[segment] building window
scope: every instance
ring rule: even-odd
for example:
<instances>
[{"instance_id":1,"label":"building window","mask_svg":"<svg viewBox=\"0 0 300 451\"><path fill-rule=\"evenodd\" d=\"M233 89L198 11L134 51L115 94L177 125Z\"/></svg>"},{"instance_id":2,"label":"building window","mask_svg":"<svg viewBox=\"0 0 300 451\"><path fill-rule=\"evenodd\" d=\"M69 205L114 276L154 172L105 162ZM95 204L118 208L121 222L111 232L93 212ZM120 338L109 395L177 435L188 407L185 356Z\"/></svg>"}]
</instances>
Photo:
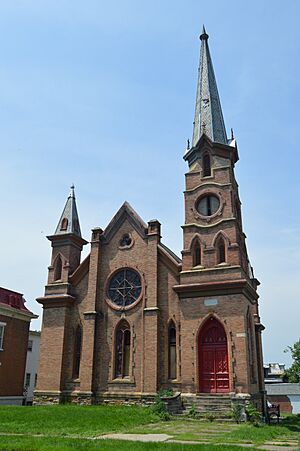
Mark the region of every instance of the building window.
<instances>
[{"instance_id":1,"label":"building window","mask_svg":"<svg viewBox=\"0 0 300 451\"><path fill-rule=\"evenodd\" d=\"M209 176L211 176L211 164L210 157L208 153L205 153L203 157L203 175L204 177Z\"/></svg>"},{"instance_id":2,"label":"building window","mask_svg":"<svg viewBox=\"0 0 300 451\"><path fill-rule=\"evenodd\" d=\"M63 218L61 225L61 229L59 229L63 231L67 230L68 226L68 220L67 218Z\"/></svg>"},{"instance_id":3,"label":"building window","mask_svg":"<svg viewBox=\"0 0 300 451\"><path fill-rule=\"evenodd\" d=\"M4 333L4 328L5 330L6 323L1 323L0 321L0 350L3 350Z\"/></svg>"},{"instance_id":4,"label":"building window","mask_svg":"<svg viewBox=\"0 0 300 451\"><path fill-rule=\"evenodd\" d=\"M28 351L32 351L33 347L33 340L28 340L28 345L27 349Z\"/></svg>"},{"instance_id":5,"label":"building window","mask_svg":"<svg viewBox=\"0 0 300 451\"><path fill-rule=\"evenodd\" d=\"M54 281L60 280L62 276L62 260L60 255L58 255L55 261L54 270Z\"/></svg>"},{"instance_id":6,"label":"building window","mask_svg":"<svg viewBox=\"0 0 300 451\"><path fill-rule=\"evenodd\" d=\"M130 349L131 337L130 328L127 322L122 322L119 326L116 333L116 339L115 362L115 378L124 378L129 377L130 363Z\"/></svg>"},{"instance_id":7,"label":"building window","mask_svg":"<svg viewBox=\"0 0 300 451\"><path fill-rule=\"evenodd\" d=\"M198 212L202 215L205 216L211 216L215 214L219 209L220 205L220 201L218 197L215 195L210 194L201 198L196 207Z\"/></svg>"},{"instance_id":8,"label":"building window","mask_svg":"<svg viewBox=\"0 0 300 451\"><path fill-rule=\"evenodd\" d=\"M132 239L129 234L124 234L122 238L119 243L120 247L124 248L125 247L130 247L132 243Z\"/></svg>"},{"instance_id":9,"label":"building window","mask_svg":"<svg viewBox=\"0 0 300 451\"><path fill-rule=\"evenodd\" d=\"M177 372L176 357L176 328L174 322L172 321L169 326L168 336L169 346L169 379L176 379Z\"/></svg>"},{"instance_id":10,"label":"building window","mask_svg":"<svg viewBox=\"0 0 300 451\"><path fill-rule=\"evenodd\" d=\"M77 378L79 377L80 367L81 354L82 342L82 329L80 325L79 325L76 330L75 337L74 357L73 376L73 378Z\"/></svg>"},{"instance_id":11,"label":"building window","mask_svg":"<svg viewBox=\"0 0 300 451\"><path fill-rule=\"evenodd\" d=\"M197 241L194 247L193 252L193 267L201 265L201 248L199 242Z\"/></svg>"},{"instance_id":12,"label":"building window","mask_svg":"<svg viewBox=\"0 0 300 451\"><path fill-rule=\"evenodd\" d=\"M218 264L223 263L227 262L226 261L225 243L223 238L221 238L218 240L217 249L217 262Z\"/></svg>"},{"instance_id":13,"label":"building window","mask_svg":"<svg viewBox=\"0 0 300 451\"><path fill-rule=\"evenodd\" d=\"M34 387L35 389L37 385L37 373L35 373Z\"/></svg>"},{"instance_id":14,"label":"building window","mask_svg":"<svg viewBox=\"0 0 300 451\"><path fill-rule=\"evenodd\" d=\"M31 373L26 373L25 382L25 387L29 387L30 385Z\"/></svg>"}]
</instances>

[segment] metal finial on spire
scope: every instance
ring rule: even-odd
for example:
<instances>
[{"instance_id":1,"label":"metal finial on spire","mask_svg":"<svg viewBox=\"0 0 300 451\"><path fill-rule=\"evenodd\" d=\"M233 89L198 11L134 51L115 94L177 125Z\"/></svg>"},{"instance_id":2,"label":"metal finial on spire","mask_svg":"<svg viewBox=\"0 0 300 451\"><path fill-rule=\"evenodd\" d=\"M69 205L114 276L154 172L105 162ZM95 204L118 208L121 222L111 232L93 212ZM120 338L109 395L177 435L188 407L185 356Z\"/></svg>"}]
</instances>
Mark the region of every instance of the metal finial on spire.
<instances>
[{"instance_id":1,"label":"metal finial on spire","mask_svg":"<svg viewBox=\"0 0 300 451\"><path fill-rule=\"evenodd\" d=\"M71 190L70 196L74 198L75 198L75 188L74 183L73 183L70 188Z\"/></svg>"},{"instance_id":2,"label":"metal finial on spire","mask_svg":"<svg viewBox=\"0 0 300 451\"><path fill-rule=\"evenodd\" d=\"M234 134L233 128L231 128L231 140L234 140L235 139Z\"/></svg>"},{"instance_id":3,"label":"metal finial on spire","mask_svg":"<svg viewBox=\"0 0 300 451\"><path fill-rule=\"evenodd\" d=\"M187 139L187 150L191 149L190 148L190 139Z\"/></svg>"},{"instance_id":4,"label":"metal finial on spire","mask_svg":"<svg viewBox=\"0 0 300 451\"><path fill-rule=\"evenodd\" d=\"M214 142L225 144L227 144L227 138L223 116L215 77L211 58L208 43L208 36L204 26L203 28L203 32L200 37L201 41L200 60L198 72L198 76L196 102L194 124L193 132L192 147L196 146L200 138L204 133ZM206 127L202 127L204 123Z\"/></svg>"},{"instance_id":5,"label":"metal finial on spire","mask_svg":"<svg viewBox=\"0 0 300 451\"><path fill-rule=\"evenodd\" d=\"M203 27L202 34L200 36L200 40L208 40L209 36L206 32L206 30L204 25L203 23Z\"/></svg>"}]
</instances>

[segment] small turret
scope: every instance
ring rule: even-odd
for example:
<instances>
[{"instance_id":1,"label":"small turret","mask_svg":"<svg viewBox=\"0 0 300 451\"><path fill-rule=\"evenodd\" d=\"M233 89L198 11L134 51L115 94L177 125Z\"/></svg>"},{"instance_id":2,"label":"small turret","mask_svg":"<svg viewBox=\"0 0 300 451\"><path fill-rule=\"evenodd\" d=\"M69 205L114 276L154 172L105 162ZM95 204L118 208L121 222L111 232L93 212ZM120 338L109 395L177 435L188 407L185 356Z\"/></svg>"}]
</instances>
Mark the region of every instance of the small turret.
<instances>
[{"instance_id":1,"label":"small turret","mask_svg":"<svg viewBox=\"0 0 300 451\"><path fill-rule=\"evenodd\" d=\"M53 250L52 255L52 262L49 268L49 273L48 284L56 283L64 283L68 282L68 278L80 264L80 257L83 245L88 243L82 238L81 233L78 213L77 209L74 188L74 184L71 187L71 192L67 199L65 206L55 231L54 235L46 237L51 241Z\"/></svg>"},{"instance_id":2,"label":"small turret","mask_svg":"<svg viewBox=\"0 0 300 451\"><path fill-rule=\"evenodd\" d=\"M81 237L81 233L78 214L76 205L75 194L75 188L73 184L71 187L71 192L68 198L61 216L54 235L59 235L64 234L71 233L80 237Z\"/></svg>"}]
</instances>

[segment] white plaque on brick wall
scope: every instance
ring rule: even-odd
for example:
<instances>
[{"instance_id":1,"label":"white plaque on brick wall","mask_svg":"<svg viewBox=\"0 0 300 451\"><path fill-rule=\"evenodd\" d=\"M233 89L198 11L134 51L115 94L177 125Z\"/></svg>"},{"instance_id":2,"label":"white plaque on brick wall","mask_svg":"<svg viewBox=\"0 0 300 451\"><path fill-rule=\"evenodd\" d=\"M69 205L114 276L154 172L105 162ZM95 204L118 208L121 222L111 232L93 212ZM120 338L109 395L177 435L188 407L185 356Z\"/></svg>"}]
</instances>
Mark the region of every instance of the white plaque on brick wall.
<instances>
[{"instance_id":1,"label":"white plaque on brick wall","mask_svg":"<svg viewBox=\"0 0 300 451\"><path fill-rule=\"evenodd\" d=\"M213 306L218 305L218 300L216 299L205 299L204 301L204 305L207 306Z\"/></svg>"}]
</instances>

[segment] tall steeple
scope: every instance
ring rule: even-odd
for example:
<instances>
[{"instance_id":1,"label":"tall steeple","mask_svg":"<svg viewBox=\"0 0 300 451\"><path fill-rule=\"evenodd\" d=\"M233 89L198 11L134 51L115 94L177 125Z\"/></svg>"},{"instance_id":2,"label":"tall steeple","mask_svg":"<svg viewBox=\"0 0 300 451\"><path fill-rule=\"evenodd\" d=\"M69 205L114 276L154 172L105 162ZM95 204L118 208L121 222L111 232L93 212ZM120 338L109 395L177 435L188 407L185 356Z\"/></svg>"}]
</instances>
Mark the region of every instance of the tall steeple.
<instances>
[{"instance_id":1,"label":"tall steeple","mask_svg":"<svg viewBox=\"0 0 300 451\"><path fill-rule=\"evenodd\" d=\"M200 61L198 71L198 76L196 100L195 114L193 134L192 147L196 146L197 143L202 134L206 134L212 141L224 144L228 144L224 121L214 72L208 44L208 33L207 35L204 25L203 27L203 31L200 37L201 42Z\"/></svg>"},{"instance_id":2,"label":"tall steeple","mask_svg":"<svg viewBox=\"0 0 300 451\"><path fill-rule=\"evenodd\" d=\"M76 204L74 185L71 185L71 192L67 200L63 211L57 226L55 233L57 235L67 234L71 233L80 237L81 237L81 233L78 214Z\"/></svg>"}]
</instances>

